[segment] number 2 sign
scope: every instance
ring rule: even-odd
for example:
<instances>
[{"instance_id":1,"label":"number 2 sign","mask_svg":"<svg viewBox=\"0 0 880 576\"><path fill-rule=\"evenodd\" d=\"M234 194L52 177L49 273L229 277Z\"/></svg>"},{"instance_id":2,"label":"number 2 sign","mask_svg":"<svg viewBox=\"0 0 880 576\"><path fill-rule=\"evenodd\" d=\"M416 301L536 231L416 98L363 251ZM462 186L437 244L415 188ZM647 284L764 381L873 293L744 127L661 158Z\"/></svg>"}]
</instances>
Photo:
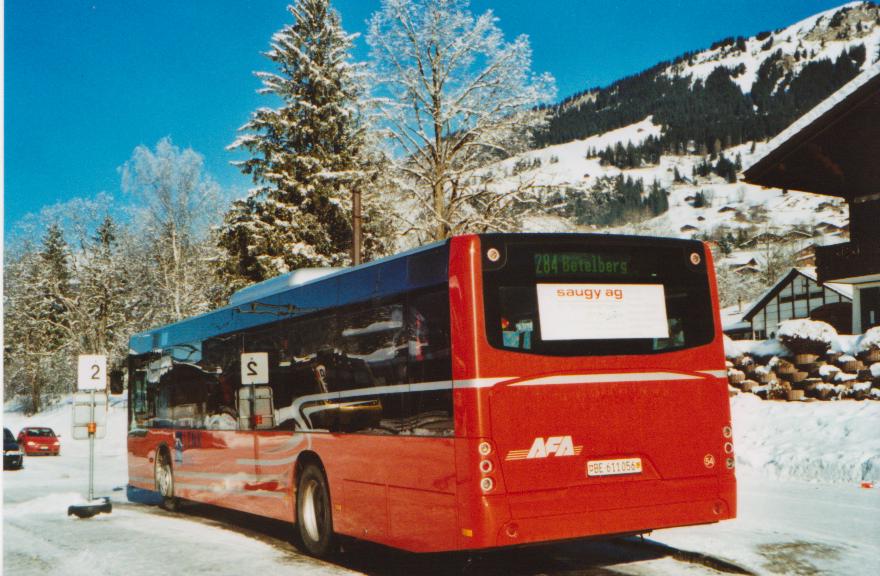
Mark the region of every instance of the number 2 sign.
<instances>
[{"instance_id":1,"label":"number 2 sign","mask_svg":"<svg viewBox=\"0 0 880 576\"><path fill-rule=\"evenodd\" d=\"M78 358L78 391L101 390L106 389L107 378L106 363L106 356L102 355L80 355Z\"/></svg>"},{"instance_id":2,"label":"number 2 sign","mask_svg":"<svg viewBox=\"0 0 880 576\"><path fill-rule=\"evenodd\" d=\"M241 356L241 378L242 384L269 384L268 355L265 351L257 353L243 353Z\"/></svg>"}]
</instances>

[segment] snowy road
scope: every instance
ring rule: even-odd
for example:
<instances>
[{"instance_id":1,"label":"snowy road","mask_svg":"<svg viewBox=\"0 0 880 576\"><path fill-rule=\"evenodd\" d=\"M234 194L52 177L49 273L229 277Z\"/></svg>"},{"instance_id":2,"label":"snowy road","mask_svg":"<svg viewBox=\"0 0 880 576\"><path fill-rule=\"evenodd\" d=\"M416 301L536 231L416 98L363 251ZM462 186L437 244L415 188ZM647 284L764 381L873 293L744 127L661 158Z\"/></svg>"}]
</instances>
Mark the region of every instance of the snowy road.
<instances>
[{"instance_id":1,"label":"snowy road","mask_svg":"<svg viewBox=\"0 0 880 576\"><path fill-rule=\"evenodd\" d=\"M655 531L647 541L573 542L472 555L414 555L362 542L348 542L333 563L320 562L299 554L288 541L290 527L282 523L202 505L188 505L175 515L153 507L131 504L125 500L124 411L111 419L107 440L99 442L95 494L112 496L114 512L83 521L65 515L68 505L81 499L87 488L87 443L70 441L65 409L32 419L27 423L52 425L65 436L61 457L27 458L25 470L3 472L3 573L13 575L66 576L202 574L217 576L253 573L334 575L359 574L404 576L409 574L552 575L634 574L638 575L715 574L734 572L764 574L880 574L880 489L861 489L856 482L824 483L768 478L748 469L740 471L739 518L716 525ZM3 424L17 431L24 421L19 414L6 413ZM862 423L850 421L850 427L874 426L876 419ZM855 417L874 419L877 410L873 410ZM752 446L744 437L739 447ZM752 411L765 408L742 404ZM864 448L874 454L873 444Z\"/></svg>"}]
</instances>

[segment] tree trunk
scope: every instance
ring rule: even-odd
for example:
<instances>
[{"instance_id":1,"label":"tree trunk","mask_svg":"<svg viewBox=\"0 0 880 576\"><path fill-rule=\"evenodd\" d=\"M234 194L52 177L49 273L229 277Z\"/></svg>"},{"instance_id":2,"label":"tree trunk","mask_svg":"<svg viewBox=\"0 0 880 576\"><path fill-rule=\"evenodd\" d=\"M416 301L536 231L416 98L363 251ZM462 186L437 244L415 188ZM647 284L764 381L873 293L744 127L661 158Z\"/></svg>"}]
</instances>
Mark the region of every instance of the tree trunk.
<instances>
[{"instance_id":1,"label":"tree trunk","mask_svg":"<svg viewBox=\"0 0 880 576\"><path fill-rule=\"evenodd\" d=\"M444 198L442 181L438 180L434 183L433 190L433 207L437 221L435 231L435 236L434 240L440 241L446 239L449 234L449 227L446 221L445 199Z\"/></svg>"}]
</instances>

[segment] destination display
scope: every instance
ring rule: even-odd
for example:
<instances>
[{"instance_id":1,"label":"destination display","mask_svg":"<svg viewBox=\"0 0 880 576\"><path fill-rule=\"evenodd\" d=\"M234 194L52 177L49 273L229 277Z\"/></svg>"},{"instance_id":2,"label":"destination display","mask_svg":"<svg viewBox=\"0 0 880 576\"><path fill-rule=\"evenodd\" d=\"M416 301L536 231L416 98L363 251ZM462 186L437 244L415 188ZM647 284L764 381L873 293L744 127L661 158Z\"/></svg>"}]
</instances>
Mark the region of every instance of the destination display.
<instances>
[{"instance_id":1,"label":"destination display","mask_svg":"<svg viewBox=\"0 0 880 576\"><path fill-rule=\"evenodd\" d=\"M536 252L533 257L535 274L536 278L547 278L577 275L605 275L623 277L635 275L636 271L629 254L613 254L593 252Z\"/></svg>"}]
</instances>

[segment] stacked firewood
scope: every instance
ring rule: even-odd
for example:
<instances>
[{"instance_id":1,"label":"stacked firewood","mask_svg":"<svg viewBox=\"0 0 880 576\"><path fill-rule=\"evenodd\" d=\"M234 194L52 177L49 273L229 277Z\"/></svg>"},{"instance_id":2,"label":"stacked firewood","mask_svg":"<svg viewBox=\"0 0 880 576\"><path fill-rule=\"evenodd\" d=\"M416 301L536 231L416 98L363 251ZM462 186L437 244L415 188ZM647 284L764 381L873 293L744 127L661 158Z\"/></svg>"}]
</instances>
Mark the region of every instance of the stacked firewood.
<instances>
[{"instance_id":1,"label":"stacked firewood","mask_svg":"<svg viewBox=\"0 0 880 576\"><path fill-rule=\"evenodd\" d=\"M828 400L849 398L859 400L871 399L880 401L880 349L870 349L855 356L832 352L817 353L811 352L764 357L747 354L736 355L728 359L728 379L731 386L741 392L753 393L764 399L796 401L808 399Z\"/></svg>"},{"instance_id":2,"label":"stacked firewood","mask_svg":"<svg viewBox=\"0 0 880 576\"><path fill-rule=\"evenodd\" d=\"M793 401L811 398L819 400L831 400L843 398L880 400L880 349L871 353L864 353L854 356L832 352L821 354L796 354L789 357L755 357L749 354L743 354L727 360L727 377L731 386L742 392L749 392L767 400L784 400Z\"/></svg>"}]
</instances>

